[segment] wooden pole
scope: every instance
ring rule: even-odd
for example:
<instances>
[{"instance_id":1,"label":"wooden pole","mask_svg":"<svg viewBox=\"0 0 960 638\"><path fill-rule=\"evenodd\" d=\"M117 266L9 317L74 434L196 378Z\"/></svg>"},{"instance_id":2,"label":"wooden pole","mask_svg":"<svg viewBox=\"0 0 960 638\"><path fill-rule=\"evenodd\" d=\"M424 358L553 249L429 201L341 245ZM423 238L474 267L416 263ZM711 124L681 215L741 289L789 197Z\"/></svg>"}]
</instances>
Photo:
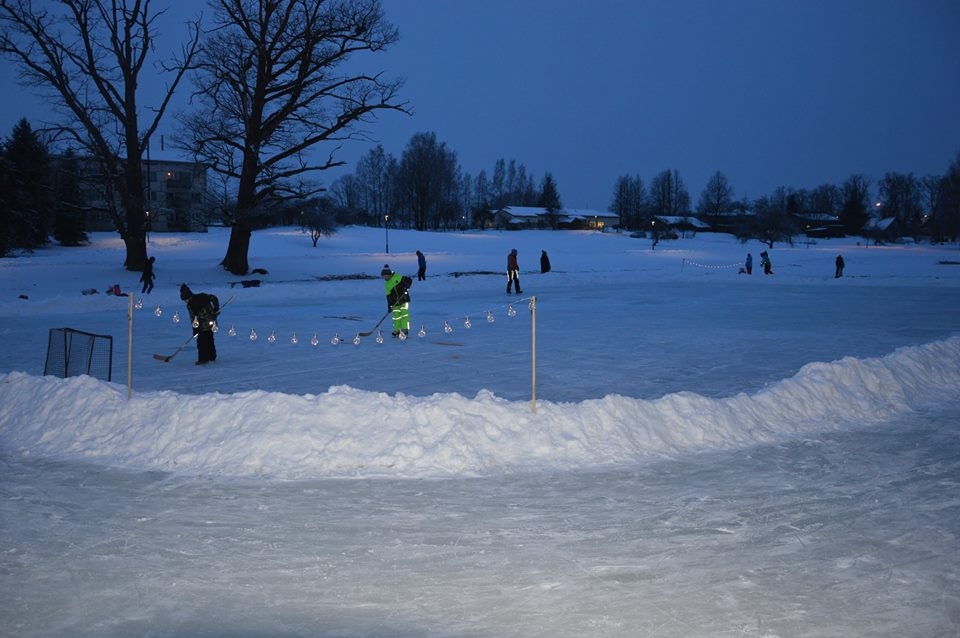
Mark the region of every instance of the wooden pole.
<instances>
[{"instance_id":1,"label":"wooden pole","mask_svg":"<svg viewBox=\"0 0 960 638\"><path fill-rule=\"evenodd\" d=\"M530 300L532 336L532 400L531 404L532 412L536 414L536 298L534 295Z\"/></svg>"},{"instance_id":2,"label":"wooden pole","mask_svg":"<svg viewBox=\"0 0 960 638\"><path fill-rule=\"evenodd\" d=\"M133 318L134 300L132 292L129 296L128 315L128 397L128 401L132 396L132 365L133 343Z\"/></svg>"}]
</instances>

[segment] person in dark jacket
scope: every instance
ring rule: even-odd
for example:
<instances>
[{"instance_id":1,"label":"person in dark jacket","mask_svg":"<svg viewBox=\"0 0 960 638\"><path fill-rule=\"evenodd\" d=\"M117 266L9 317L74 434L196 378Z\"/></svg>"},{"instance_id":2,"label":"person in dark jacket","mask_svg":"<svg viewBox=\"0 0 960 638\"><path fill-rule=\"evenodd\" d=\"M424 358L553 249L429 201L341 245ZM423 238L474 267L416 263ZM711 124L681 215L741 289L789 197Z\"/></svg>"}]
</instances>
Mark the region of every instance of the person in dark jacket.
<instances>
[{"instance_id":1,"label":"person in dark jacket","mask_svg":"<svg viewBox=\"0 0 960 638\"><path fill-rule=\"evenodd\" d=\"M768 275L773 274L772 267L772 263L766 250L760 253L761 261L761 265L763 269L764 274Z\"/></svg>"},{"instance_id":2,"label":"person in dark jacket","mask_svg":"<svg viewBox=\"0 0 960 638\"><path fill-rule=\"evenodd\" d=\"M153 265L155 261L155 257L151 256L147 261L140 279L141 282L143 282L142 293L149 294L154 287L154 280L155 276L153 268Z\"/></svg>"},{"instance_id":3,"label":"person in dark jacket","mask_svg":"<svg viewBox=\"0 0 960 638\"><path fill-rule=\"evenodd\" d=\"M516 293L519 294L523 294L520 288L519 275L519 269L517 255L517 249L512 249L507 258L507 274L508 280L506 293L511 293L511 288L515 283Z\"/></svg>"},{"instance_id":4,"label":"person in dark jacket","mask_svg":"<svg viewBox=\"0 0 960 638\"><path fill-rule=\"evenodd\" d=\"M424 254L419 250L417 250L416 253L418 260L418 271L417 275L418 281L425 281L426 264L426 260Z\"/></svg>"},{"instance_id":5,"label":"person in dark jacket","mask_svg":"<svg viewBox=\"0 0 960 638\"><path fill-rule=\"evenodd\" d=\"M219 300L215 295L204 293L194 293L185 283L180 286L180 298L185 302L190 316L193 333L197 339L198 358L197 365L202 365L216 360L217 356L215 345L214 334L217 330L217 317L219 313Z\"/></svg>"},{"instance_id":6,"label":"person in dark jacket","mask_svg":"<svg viewBox=\"0 0 960 638\"><path fill-rule=\"evenodd\" d=\"M752 253L748 253L746 257L745 264L745 270L746 274L750 275L752 274L753 260Z\"/></svg>"},{"instance_id":7,"label":"person in dark jacket","mask_svg":"<svg viewBox=\"0 0 960 638\"><path fill-rule=\"evenodd\" d=\"M835 278L839 278L843 276L843 272L845 265L844 259L841 254L838 254L835 261Z\"/></svg>"},{"instance_id":8,"label":"person in dark jacket","mask_svg":"<svg viewBox=\"0 0 960 638\"><path fill-rule=\"evenodd\" d=\"M386 263L381 272L381 276L385 281L385 289L387 301L388 312L392 312L393 331L391 336L398 337L402 334L405 338L409 333L410 323L409 307L410 303L409 287L412 283L412 278L393 272Z\"/></svg>"},{"instance_id":9,"label":"person in dark jacket","mask_svg":"<svg viewBox=\"0 0 960 638\"><path fill-rule=\"evenodd\" d=\"M540 256L541 273L546 273L550 271L551 267L549 258L545 250L542 250L541 257Z\"/></svg>"}]
</instances>

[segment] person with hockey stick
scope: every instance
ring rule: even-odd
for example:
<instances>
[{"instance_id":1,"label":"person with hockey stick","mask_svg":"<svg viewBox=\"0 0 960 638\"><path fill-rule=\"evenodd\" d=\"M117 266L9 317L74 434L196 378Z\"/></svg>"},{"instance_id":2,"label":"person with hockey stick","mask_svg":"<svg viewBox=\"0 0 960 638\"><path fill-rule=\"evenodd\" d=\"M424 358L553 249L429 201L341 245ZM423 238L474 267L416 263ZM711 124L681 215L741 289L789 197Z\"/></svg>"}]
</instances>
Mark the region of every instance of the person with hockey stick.
<instances>
[{"instance_id":1,"label":"person with hockey stick","mask_svg":"<svg viewBox=\"0 0 960 638\"><path fill-rule=\"evenodd\" d=\"M511 293L511 288L515 283L516 294L523 294L520 288L519 275L519 269L517 255L517 249L513 248L508 255L507 260L507 274L508 280L506 293Z\"/></svg>"},{"instance_id":2,"label":"person with hockey stick","mask_svg":"<svg viewBox=\"0 0 960 638\"><path fill-rule=\"evenodd\" d=\"M185 283L180 286L180 297L186 304L191 321L193 332L197 340L198 358L196 364L202 365L216 360L217 356L214 337L217 327L216 323L220 308L219 301L215 295L207 293L194 293Z\"/></svg>"},{"instance_id":3,"label":"person with hockey stick","mask_svg":"<svg viewBox=\"0 0 960 638\"><path fill-rule=\"evenodd\" d=\"M392 333L393 337L405 336L409 334L410 322L410 315L409 311L410 301L409 289L412 284L411 278L392 271L387 263L380 273L385 282L385 289L387 301L388 312L392 312L393 329Z\"/></svg>"}]
</instances>

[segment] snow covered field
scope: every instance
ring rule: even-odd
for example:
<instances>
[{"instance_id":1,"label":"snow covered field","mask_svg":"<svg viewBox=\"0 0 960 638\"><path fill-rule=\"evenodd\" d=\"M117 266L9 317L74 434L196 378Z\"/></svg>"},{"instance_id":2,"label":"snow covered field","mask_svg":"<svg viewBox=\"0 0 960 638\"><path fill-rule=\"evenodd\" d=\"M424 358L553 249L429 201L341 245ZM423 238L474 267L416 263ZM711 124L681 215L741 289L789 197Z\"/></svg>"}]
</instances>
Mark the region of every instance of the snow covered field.
<instances>
[{"instance_id":1,"label":"snow covered field","mask_svg":"<svg viewBox=\"0 0 960 638\"><path fill-rule=\"evenodd\" d=\"M133 313L132 397L127 400L128 300L102 294L114 282L140 300L137 275L122 271L123 245L113 234L96 234L91 248L53 248L0 262L0 636L379 636L960 636L960 439L960 250L955 246L869 246L847 239L773 248L773 276L737 274L747 251L757 260L762 245L709 234L658 244L611 233L529 231L441 234L347 227L315 247L297 228L255 232L250 266L267 270L260 288L244 288L219 267L228 232L151 236L158 286ZM113 382L42 377L49 328L66 327L114 336ZM181 282L231 301L222 315L216 363L196 367L193 343L166 364L151 355L172 353L191 335L177 291ZM381 266L414 275L418 248L428 256L428 279L412 286L413 332L407 342L363 337L385 311ZM506 296L503 270L509 249L518 248L524 294ZM536 403L533 399L533 297L536 301ZM545 248L554 270L541 275L537 259ZM846 276L833 278L833 259L843 253Z\"/></svg>"}]
</instances>

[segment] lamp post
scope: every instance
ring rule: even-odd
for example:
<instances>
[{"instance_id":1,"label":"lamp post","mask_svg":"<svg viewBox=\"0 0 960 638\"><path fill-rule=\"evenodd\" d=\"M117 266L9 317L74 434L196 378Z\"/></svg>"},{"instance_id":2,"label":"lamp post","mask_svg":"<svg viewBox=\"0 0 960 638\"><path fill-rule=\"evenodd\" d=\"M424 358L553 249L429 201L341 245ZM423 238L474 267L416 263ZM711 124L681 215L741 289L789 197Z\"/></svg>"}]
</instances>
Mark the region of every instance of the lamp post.
<instances>
[{"instance_id":1,"label":"lamp post","mask_svg":"<svg viewBox=\"0 0 960 638\"><path fill-rule=\"evenodd\" d=\"M385 240L385 253L389 255L389 239L388 230L389 214L384 216Z\"/></svg>"}]
</instances>

